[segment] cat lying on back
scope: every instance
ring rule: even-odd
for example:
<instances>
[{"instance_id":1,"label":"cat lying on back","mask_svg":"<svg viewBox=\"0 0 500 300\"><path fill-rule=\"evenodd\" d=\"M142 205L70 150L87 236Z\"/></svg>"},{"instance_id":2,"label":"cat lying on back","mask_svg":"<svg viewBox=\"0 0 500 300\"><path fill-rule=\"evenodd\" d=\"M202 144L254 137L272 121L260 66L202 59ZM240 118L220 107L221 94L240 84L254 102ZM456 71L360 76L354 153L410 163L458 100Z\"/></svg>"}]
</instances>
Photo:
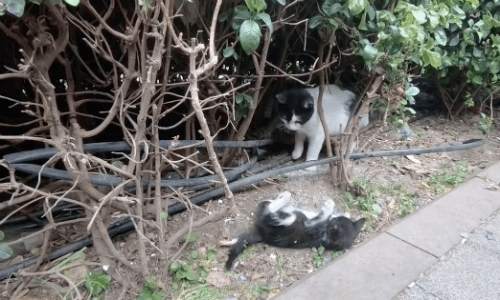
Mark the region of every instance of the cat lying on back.
<instances>
[{"instance_id":1,"label":"cat lying on back","mask_svg":"<svg viewBox=\"0 0 500 300\"><path fill-rule=\"evenodd\" d=\"M323 206L321 211L317 213L298 208L289 203L291 195L289 192L281 192L275 200L266 200L259 203L253 229L249 232L245 233L238 237L237 241L230 247L228 259L225 266L226 270L231 269L234 261L241 252L249 245L260 243L262 242L272 246L287 248L309 248L322 246L327 250L332 250L337 251L348 248L352 245L355 239L359 234L365 222L364 218L360 219L355 222L346 217L335 214L335 208L333 200L326 201Z\"/></svg>"},{"instance_id":2,"label":"cat lying on back","mask_svg":"<svg viewBox=\"0 0 500 300\"><path fill-rule=\"evenodd\" d=\"M297 159L301 157L304 149L304 144L306 137L309 143L307 152L306 161L317 160L325 139L324 131L317 110L319 87L314 88L290 90L277 95L278 105L278 115L288 129L296 132L295 137L295 147L292 153L292 158ZM356 105L357 99L355 94L347 90L341 90L337 85L329 85L325 87L323 98L323 108L325 118L330 135L340 135L340 125L343 131L346 127L349 119ZM365 127L369 121L368 114L362 118L361 127Z\"/></svg>"}]
</instances>

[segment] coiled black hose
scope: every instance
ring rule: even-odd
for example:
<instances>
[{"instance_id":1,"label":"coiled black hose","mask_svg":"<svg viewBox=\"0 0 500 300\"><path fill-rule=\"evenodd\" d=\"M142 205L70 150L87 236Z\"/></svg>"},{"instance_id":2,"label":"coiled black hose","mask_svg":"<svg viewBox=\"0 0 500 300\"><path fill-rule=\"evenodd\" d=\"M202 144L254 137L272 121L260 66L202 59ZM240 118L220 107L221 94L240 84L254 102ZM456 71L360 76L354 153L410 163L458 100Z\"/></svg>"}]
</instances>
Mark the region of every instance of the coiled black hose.
<instances>
[{"instance_id":1,"label":"coiled black hose","mask_svg":"<svg viewBox=\"0 0 500 300\"><path fill-rule=\"evenodd\" d=\"M484 145L487 141L480 139L474 139L459 143L453 143L449 145L436 147L433 148L392 150L388 151L379 151L367 153L355 153L350 156L350 159L354 160L363 158L389 156L395 156L417 154L456 151L471 149ZM229 184L230 189L234 192L240 191L249 185L265 179L285 173L309 167L339 161L339 157L332 157L319 160L299 163L290 166L278 168L247 177L233 182ZM82 247L93 245L93 241L89 236L65 246L60 247L49 254L48 258L52 260L79 249ZM6 279L14 273L35 263L38 258L34 257L25 261L0 270L0 280ZM110 237L127 232L135 228L133 224L129 219L118 222L112 225L108 230ZM190 199L193 204L199 205L209 200L223 195L222 188L217 188L208 192L197 195ZM169 206L167 213L171 216L187 209L183 203L178 202Z\"/></svg>"}]
</instances>

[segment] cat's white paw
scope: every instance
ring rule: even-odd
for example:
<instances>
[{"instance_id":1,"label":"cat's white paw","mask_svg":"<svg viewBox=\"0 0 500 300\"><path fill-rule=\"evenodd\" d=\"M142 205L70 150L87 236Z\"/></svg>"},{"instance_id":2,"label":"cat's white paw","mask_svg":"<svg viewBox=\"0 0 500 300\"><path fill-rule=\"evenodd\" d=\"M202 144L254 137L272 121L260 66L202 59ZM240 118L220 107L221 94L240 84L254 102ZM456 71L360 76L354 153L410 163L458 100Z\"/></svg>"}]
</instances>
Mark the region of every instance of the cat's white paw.
<instances>
[{"instance_id":1,"label":"cat's white paw","mask_svg":"<svg viewBox=\"0 0 500 300\"><path fill-rule=\"evenodd\" d=\"M283 191L285 192L281 192L276 199L277 200L285 201L285 202L289 201L291 197L291 193L288 191Z\"/></svg>"},{"instance_id":2,"label":"cat's white paw","mask_svg":"<svg viewBox=\"0 0 500 300\"><path fill-rule=\"evenodd\" d=\"M296 160L297 159L301 157L303 150L304 149L294 149L292 153L292 159Z\"/></svg>"},{"instance_id":3,"label":"cat's white paw","mask_svg":"<svg viewBox=\"0 0 500 300\"><path fill-rule=\"evenodd\" d=\"M325 201L324 204L325 209L331 209L333 210L335 206L335 204L333 200L329 199Z\"/></svg>"}]
</instances>

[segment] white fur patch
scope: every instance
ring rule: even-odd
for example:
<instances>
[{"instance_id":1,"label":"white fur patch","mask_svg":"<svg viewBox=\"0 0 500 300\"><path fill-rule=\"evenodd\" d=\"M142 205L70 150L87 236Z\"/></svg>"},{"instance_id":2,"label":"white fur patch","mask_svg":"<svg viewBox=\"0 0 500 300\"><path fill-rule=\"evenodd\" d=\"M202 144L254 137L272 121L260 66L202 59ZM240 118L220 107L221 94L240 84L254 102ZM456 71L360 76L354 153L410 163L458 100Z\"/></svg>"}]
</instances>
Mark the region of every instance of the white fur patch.
<instances>
[{"instance_id":1,"label":"white fur patch","mask_svg":"<svg viewBox=\"0 0 500 300\"><path fill-rule=\"evenodd\" d=\"M267 208L270 213L274 213L289 203L291 197L291 193L287 191L280 193L277 198L271 201Z\"/></svg>"},{"instance_id":2,"label":"white fur patch","mask_svg":"<svg viewBox=\"0 0 500 300\"><path fill-rule=\"evenodd\" d=\"M296 217L295 213L296 209L292 206L285 206L281 211L290 215L284 219L280 219L275 217L276 222L277 220L278 225L283 226L288 226L294 223L296 219Z\"/></svg>"}]
</instances>

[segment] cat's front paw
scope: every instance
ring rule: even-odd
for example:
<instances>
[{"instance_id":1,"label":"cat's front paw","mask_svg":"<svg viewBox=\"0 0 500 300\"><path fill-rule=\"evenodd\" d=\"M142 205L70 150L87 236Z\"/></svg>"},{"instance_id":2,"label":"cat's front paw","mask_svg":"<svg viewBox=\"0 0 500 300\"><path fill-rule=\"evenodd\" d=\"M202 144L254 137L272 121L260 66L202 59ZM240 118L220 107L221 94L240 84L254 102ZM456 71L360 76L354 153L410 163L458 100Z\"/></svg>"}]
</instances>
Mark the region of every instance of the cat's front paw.
<instances>
[{"instance_id":1,"label":"cat's front paw","mask_svg":"<svg viewBox=\"0 0 500 300\"><path fill-rule=\"evenodd\" d=\"M333 200L329 199L325 201L323 205L325 210L329 210L333 211L335 207L335 204Z\"/></svg>"},{"instance_id":2,"label":"cat's front paw","mask_svg":"<svg viewBox=\"0 0 500 300\"><path fill-rule=\"evenodd\" d=\"M295 160L300 158L302 154L303 150L301 149L294 149L292 153L292 159L294 159Z\"/></svg>"}]
</instances>

